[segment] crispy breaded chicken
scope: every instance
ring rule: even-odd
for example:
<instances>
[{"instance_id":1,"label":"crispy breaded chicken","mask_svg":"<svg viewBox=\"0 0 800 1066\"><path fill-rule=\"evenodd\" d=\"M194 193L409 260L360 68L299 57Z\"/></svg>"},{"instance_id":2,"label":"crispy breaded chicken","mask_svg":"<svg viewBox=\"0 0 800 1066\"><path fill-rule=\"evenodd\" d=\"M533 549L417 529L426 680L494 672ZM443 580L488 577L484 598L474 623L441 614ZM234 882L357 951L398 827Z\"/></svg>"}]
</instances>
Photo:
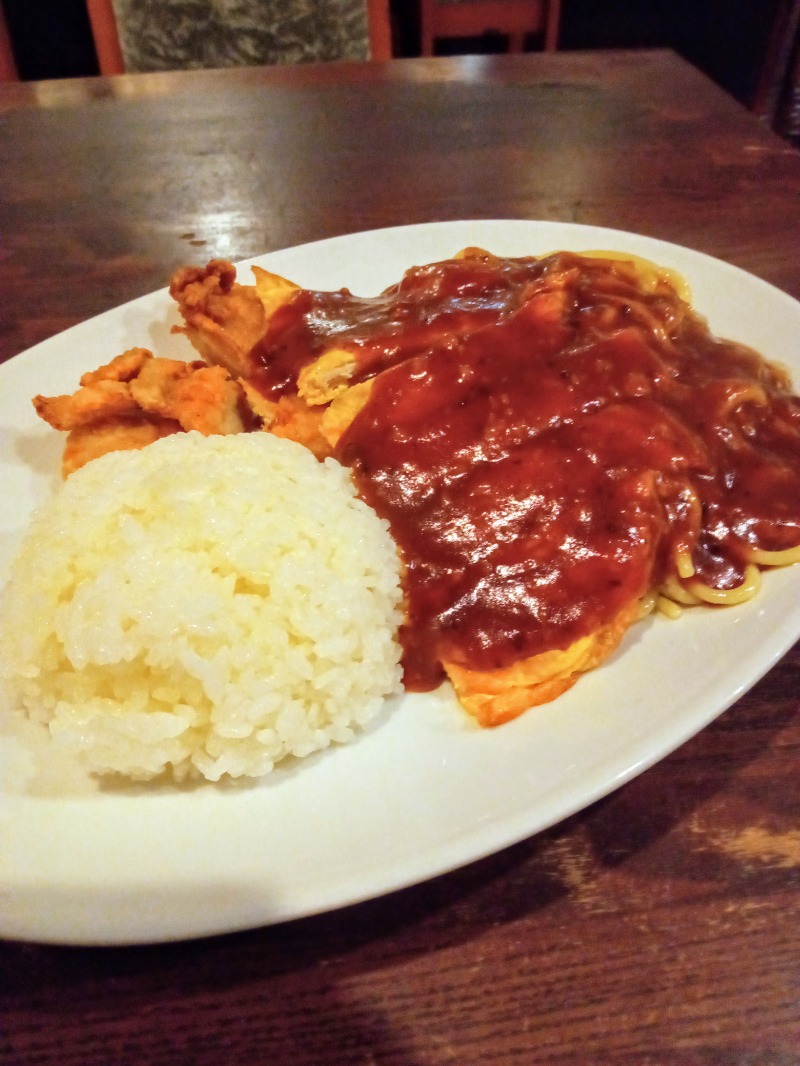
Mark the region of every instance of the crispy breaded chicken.
<instances>
[{"instance_id":1,"label":"crispy breaded chicken","mask_svg":"<svg viewBox=\"0 0 800 1066\"><path fill-rule=\"evenodd\" d=\"M294 396L283 396L276 402L273 419L263 427L276 436L295 441L309 449L319 460L333 454L333 449L322 431L323 410L308 407L301 398Z\"/></svg>"},{"instance_id":2,"label":"crispy breaded chicken","mask_svg":"<svg viewBox=\"0 0 800 1066\"><path fill-rule=\"evenodd\" d=\"M247 358L254 345L265 333L268 319L263 302L254 286L244 286L236 283L236 268L225 260L213 260L204 268L186 267L174 273L169 286L170 295L176 300L185 324L175 330L185 334L202 357L209 363L221 365L235 377L247 377L250 369Z\"/></svg>"},{"instance_id":3,"label":"crispy breaded chicken","mask_svg":"<svg viewBox=\"0 0 800 1066\"><path fill-rule=\"evenodd\" d=\"M184 431L196 430L206 435L239 433L245 429L245 414L241 387L221 366L209 367L197 363L187 364L175 360L152 359L130 383L131 394L141 409L150 413L177 420Z\"/></svg>"},{"instance_id":4,"label":"crispy breaded chicken","mask_svg":"<svg viewBox=\"0 0 800 1066\"><path fill-rule=\"evenodd\" d=\"M94 424L104 419L132 416L138 412L138 406L131 394L127 383L140 372L145 363L152 358L152 353L142 348L133 348L123 353L95 371L84 373L80 379L80 388L73 394L53 397L35 396L33 402L37 414L55 428L62 431L69 431Z\"/></svg>"},{"instance_id":5,"label":"crispy breaded chicken","mask_svg":"<svg viewBox=\"0 0 800 1066\"><path fill-rule=\"evenodd\" d=\"M255 378L257 368L250 356L255 345L265 336L269 323L278 310L300 290L296 284L257 266L252 267L255 285L247 286L237 283L235 266L223 260L213 260L204 268L183 268L174 275L170 284L170 293L176 301L185 325L178 330L184 333L198 352L210 363L224 366L236 377L246 381ZM347 388L357 366L353 351L333 345L300 372L296 392L310 406L326 405L333 397Z\"/></svg>"},{"instance_id":6,"label":"crispy breaded chicken","mask_svg":"<svg viewBox=\"0 0 800 1066\"><path fill-rule=\"evenodd\" d=\"M36 396L33 401L37 413L53 427L69 433L61 465L64 478L89 461L109 451L141 448L170 433L195 430L205 435L235 433L254 428L255 418L247 404L244 391L222 366L209 367L198 361L187 363L177 360L155 358L148 349L136 348L123 353L107 364L82 376L79 389L74 394L52 397Z\"/></svg>"},{"instance_id":7,"label":"crispy breaded chicken","mask_svg":"<svg viewBox=\"0 0 800 1066\"><path fill-rule=\"evenodd\" d=\"M181 431L181 425L174 420L140 412L129 417L118 417L110 416L89 424L74 427L68 434L62 458L62 476L66 478L77 469L109 452L141 449L161 438Z\"/></svg>"},{"instance_id":8,"label":"crispy breaded chicken","mask_svg":"<svg viewBox=\"0 0 800 1066\"><path fill-rule=\"evenodd\" d=\"M308 447L319 459L331 454L336 443L368 398L369 382L350 389L349 383L357 364L353 352L333 345L300 372L296 394L270 400L252 384L257 369L251 358L252 349L266 334L269 323L278 310L300 290L295 283L257 266L252 267L255 285L247 286L237 283L235 266L223 260L213 260L204 268L182 268L173 277L169 288L186 324L181 330L207 362L225 367L240 381L250 408L273 434L296 441Z\"/></svg>"}]
</instances>

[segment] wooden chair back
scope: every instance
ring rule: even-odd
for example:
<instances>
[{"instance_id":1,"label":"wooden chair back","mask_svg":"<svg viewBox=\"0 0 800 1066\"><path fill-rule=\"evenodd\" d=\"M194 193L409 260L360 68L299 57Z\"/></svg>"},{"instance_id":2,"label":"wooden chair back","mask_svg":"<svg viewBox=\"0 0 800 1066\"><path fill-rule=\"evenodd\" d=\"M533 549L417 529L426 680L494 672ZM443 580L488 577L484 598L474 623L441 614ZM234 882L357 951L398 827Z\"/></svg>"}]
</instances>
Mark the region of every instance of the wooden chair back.
<instances>
[{"instance_id":1,"label":"wooden chair back","mask_svg":"<svg viewBox=\"0 0 800 1066\"><path fill-rule=\"evenodd\" d=\"M421 53L426 56L434 55L435 41L446 38L476 38L489 33L497 33L507 37L510 51L515 52L523 50L527 38L533 35L542 36L545 51L555 51L557 47L561 0L420 0L421 30Z\"/></svg>"},{"instance_id":2,"label":"wooden chair back","mask_svg":"<svg viewBox=\"0 0 800 1066\"><path fill-rule=\"evenodd\" d=\"M10 37L1 5L0 7L0 82L17 81L18 75L16 63L11 44Z\"/></svg>"},{"instance_id":3,"label":"wooden chair back","mask_svg":"<svg viewBox=\"0 0 800 1066\"><path fill-rule=\"evenodd\" d=\"M101 75L110 75L134 71L244 65L345 58L387 60L393 55L388 0L320 0L319 9L332 26L340 12L343 34L332 41L324 32L324 18L320 18L320 39L305 42L296 34L282 35L284 25L292 16L292 0L254 0L251 13L240 27L222 24L209 4L209 19L201 25L197 22L197 2L182 4L179 0L86 0ZM307 25L308 19L297 18L297 26Z\"/></svg>"},{"instance_id":4,"label":"wooden chair back","mask_svg":"<svg viewBox=\"0 0 800 1066\"><path fill-rule=\"evenodd\" d=\"M770 35L762 62L751 110L782 135L794 140L800 140L800 0L781 0L777 6Z\"/></svg>"}]
</instances>

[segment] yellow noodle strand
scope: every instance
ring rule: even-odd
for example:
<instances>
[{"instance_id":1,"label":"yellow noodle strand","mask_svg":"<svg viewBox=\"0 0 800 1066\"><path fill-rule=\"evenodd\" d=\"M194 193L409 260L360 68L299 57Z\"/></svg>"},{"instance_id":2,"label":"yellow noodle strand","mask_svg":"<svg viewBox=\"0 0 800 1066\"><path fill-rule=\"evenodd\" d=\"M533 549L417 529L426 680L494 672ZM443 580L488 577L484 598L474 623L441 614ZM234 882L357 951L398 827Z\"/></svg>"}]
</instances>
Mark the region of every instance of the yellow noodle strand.
<instances>
[{"instance_id":1,"label":"yellow noodle strand","mask_svg":"<svg viewBox=\"0 0 800 1066\"><path fill-rule=\"evenodd\" d=\"M671 620L674 620L680 617L682 613L682 609L681 605L669 598L663 595L659 595L656 600L656 611Z\"/></svg>"},{"instance_id":2,"label":"yellow noodle strand","mask_svg":"<svg viewBox=\"0 0 800 1066\"><path fill-rule=\"evenodd\" d=\"M744 403L751 403L758 406L763 406L767 404L767 396L763 388L753 383L743 384L737 388L720 404L717 414L721 418L727 418Z\"/></svg>"},{"instance_id":3,"label":"yellow noodle strand","mask_svg":"<svg viewBox=\"0 0 800 1066\"><path fill-rule=\"evenodd\" d=\"M666 598L684 606L693 606L698 604L702 601L695 594L685 587L673 576L669 575L665 580L659 591Z\"/></svg>"},{"instance_id":4,"label":"yellow noodle strand","mask_svg":"<svg viewBox=\"0 0 800 1066\"><path fill-rule=\"evenodd\" d=\"M773 567L792 565L800 562L800 545L793 548L775 551L752 548L747 548L747 556L749 561L760 566Z\"/></svg>"},{"instance_id":5,"label":"yellow noodle strand","mask_svg":"<svg viewBox=\"0 0 800 1066\"><path fill-rule=\"evenodd\" d=\"M695 568L689 551L684 547L680 547L676 553L675 564L678 577L682 579L688 579L694 577L695 573Z\"/></svg>"},{"instance_id":6,"label":"yellow noodle strand","mask_svg":"<svg viewBox=\"0 0 800 1066\"><path fill-rule=\"evenodd\" d=\"M655 589L650 589L642 598L640 602L639 617L641 619L654 612L657 608L658 594Z\"/></svg>"},{"instance_id":7,"label":"yellow noodle strand","mask_svg":"<svg viewBox=\"0 0 800 1066\"><path fill-rule=\"evenodd\" d=\"M724 606L736 605L751 599L756 595L761 585L761 573L757 566L751 563L746 566L743 583L734 589L717 589L707 585L696 579L690 581L687 587L701 602Z\"/></svg>"}]
</instances>

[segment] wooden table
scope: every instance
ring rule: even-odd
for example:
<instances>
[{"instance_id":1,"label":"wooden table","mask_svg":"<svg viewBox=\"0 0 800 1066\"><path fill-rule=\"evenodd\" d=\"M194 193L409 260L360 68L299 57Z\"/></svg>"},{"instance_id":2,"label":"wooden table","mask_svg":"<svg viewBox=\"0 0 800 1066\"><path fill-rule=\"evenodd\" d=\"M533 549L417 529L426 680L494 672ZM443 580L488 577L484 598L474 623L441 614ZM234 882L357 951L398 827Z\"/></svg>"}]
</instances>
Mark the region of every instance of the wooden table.
<instances>
[{"instance_id":1,"label":"wooden table","mask_svg":"<svg viewBox=\"0 0 800 1066\"><path fill-rule=\"evenodd\" d=\"M787 1066L800 1060L800 645L732 709L670 757L601 802L537 837L432 882L341 911L280 926L190 943L146 947L74 949L7 943L0 947L0 1059L3 1063L89 1066L157 1063L383 1064L586 1063ZM537 218L602 224L666 238L729 260L800 297L800 157L683 61L661 52L468 58L358 65L146 76L0 87L0 358L5 359L68 326L163 284L175 266L220 255L236 259L308 240L378 226L465 217Z\"/></svg>"}]
</instances>

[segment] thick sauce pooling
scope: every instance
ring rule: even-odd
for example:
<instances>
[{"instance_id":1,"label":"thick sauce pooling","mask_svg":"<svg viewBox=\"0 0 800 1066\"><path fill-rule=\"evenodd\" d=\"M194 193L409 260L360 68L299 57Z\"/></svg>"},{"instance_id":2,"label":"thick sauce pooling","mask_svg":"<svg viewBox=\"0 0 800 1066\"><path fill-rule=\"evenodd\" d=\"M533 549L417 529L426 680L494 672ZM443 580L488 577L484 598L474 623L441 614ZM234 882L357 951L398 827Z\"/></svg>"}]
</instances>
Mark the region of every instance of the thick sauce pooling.
<instances>
[{"instance_id":1,"label":"thick sauce pooling","mask_svg":"<svg viewBox=\"0 0 800 1066\"><path fill-rule=\"evenodd\" d=\"M462 258L414 270L376 300L304 291L278 314L261 348L265 389L275 395L294 390L300 370L333 344L356 353L354 382L374 378L369 400L339 442L337 456L353 469L361 495L389 522L406 564L407 621L404 631L406 686L423 690L440 682L443 660L482 670L500 668L547 650L560 649L610 623L633 602L677 576L677 559L688 560L694 580L723 590L740 585L753 548L772 551L800 545L800 401L791 395L786 377L747 348L715 338L663 276L620 262L561 253L542 259Z\"/></svg>"}]
</instances>

